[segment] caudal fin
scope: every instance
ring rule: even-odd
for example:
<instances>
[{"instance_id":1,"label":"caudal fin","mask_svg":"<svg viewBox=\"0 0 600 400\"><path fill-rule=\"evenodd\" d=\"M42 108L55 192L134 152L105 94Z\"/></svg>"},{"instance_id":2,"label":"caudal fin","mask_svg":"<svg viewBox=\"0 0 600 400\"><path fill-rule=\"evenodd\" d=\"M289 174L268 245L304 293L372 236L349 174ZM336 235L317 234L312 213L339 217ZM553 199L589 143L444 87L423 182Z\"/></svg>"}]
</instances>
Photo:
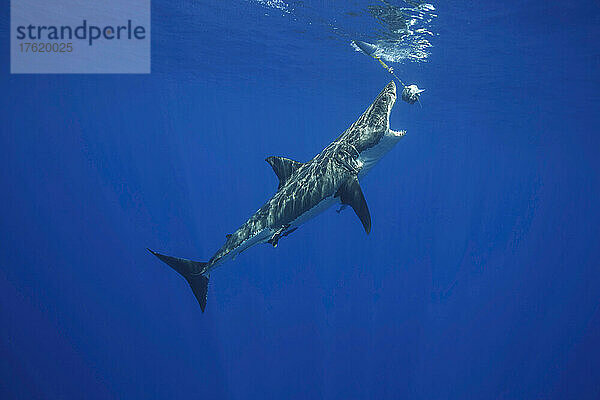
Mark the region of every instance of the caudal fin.
<instances>
[{"instance_id":1,"label":"caudal fin","mask_svg":"<svg viewBox=\"0 0 600 400\"><path fill-rule=\"evenodd\" d=\"M152 254L171 267L186 279L200 305L202 312L204 312L206 305L209 276L204 274L207 263L194 261L186 259L173 257L161 254L148 249Z\"/></svg>"}]
</instances>

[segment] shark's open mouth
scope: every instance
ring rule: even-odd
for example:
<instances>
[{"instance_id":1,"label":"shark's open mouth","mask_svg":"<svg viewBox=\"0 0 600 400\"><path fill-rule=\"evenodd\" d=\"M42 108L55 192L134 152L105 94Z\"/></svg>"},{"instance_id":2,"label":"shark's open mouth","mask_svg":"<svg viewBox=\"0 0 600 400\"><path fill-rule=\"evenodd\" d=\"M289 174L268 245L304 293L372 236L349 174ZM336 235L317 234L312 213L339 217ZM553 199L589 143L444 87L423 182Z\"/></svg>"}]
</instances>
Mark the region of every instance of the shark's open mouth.
<instances>
[{"instance_id":1,"label":"shark's open mouth","mask_svg":"<svg viewBox=\"0 0 600 400\"><path fill-rule=\"evenodd\" d=\"M397 137L401 137L405 135L406 131L403 130L399 131L395 131L390 128L390 116L393 108L397 99L396 86L395 82L391 81L387 86L388 91L387 95L390 97L388 105L387 120L387 127L390 134Z\"/></svg>"}]
</instances>

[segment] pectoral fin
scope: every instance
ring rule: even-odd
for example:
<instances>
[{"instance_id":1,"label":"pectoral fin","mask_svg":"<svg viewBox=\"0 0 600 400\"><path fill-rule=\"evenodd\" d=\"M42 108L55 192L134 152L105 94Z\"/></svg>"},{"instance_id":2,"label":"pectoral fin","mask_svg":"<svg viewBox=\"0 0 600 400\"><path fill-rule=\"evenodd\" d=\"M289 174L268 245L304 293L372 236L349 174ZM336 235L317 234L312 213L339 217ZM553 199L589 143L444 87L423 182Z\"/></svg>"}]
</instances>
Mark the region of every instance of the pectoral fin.
<instances>
[{"instance_id":1,"label":"pectoral fin","mask_svg":"<svg viewBox=\"0 0 600 400\"><path fill-rule=\"evenodd\" d=\"M351 206L360 220L367 234L369 234L371 229L371 219L367 204L359 184L357 177L353 176L346 181L338 190L335 196L340 198L342 204Z\"/></svg>"},{"instance_id":2,"label":"pectoral fin","mask_svg":"<svg viewBox=\"0 0 600 400\"><path fill-rule=\"evenodd\" d=\"M287 181L290 177L302 164L302 163L283 157L272 156L265 159L272 167L279 179L279 184L278 189L282 187Z\"/></svg>"}]
</instances>

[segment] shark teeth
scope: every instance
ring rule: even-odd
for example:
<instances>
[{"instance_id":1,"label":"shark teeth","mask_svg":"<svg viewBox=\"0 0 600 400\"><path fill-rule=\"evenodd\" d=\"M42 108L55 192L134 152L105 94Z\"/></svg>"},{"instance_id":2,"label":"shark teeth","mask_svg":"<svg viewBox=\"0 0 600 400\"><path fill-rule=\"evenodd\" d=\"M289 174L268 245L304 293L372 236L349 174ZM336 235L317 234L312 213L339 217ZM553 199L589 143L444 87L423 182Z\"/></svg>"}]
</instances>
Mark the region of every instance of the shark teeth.
<instances>
[{"instance_id":1,"label":"shark teeth","mask_svg":"<svg viewBox=\"0 0 600 400\"><path fill-rule=\"evenodd\" d=\"M395 136L400 137L404 136L406 133L406 131L405 130L395 131L390 129L390 133Z\"/></svg>"}]
</instances>

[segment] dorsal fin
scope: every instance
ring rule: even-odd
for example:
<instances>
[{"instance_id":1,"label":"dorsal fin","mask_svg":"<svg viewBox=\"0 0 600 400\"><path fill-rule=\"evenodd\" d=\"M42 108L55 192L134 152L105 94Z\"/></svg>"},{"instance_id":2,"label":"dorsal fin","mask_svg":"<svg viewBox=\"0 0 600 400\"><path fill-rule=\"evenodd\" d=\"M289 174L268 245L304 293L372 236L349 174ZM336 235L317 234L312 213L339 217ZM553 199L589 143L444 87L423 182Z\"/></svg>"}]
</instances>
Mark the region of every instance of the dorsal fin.
<instances>
[{"instance_id":1,"label":"dorsal fin","mask_svg":"<svg viewBox=\"0 0 600 400\"><path fill-rule=\"evenodd\" d=\"M336 193L335 197L340 197L341 203L347 205L351 206L361 221L367 234L369 234L371 229L371 219L367 204L356 176L352 176L342 184Z\"/></svg>"},{"instance_id":2,"label":"dorsal fin","mask_svg":"<svg viewBox=\"0 0 600 400\"><path fill-rule=\"evenodd\" d=\"M265 159L272 167L279 179L279 184L278 189L282 187L287 181L290 177L302 164L302 163L283 157L272 156Z\"/></svg>"}]
</instances>

